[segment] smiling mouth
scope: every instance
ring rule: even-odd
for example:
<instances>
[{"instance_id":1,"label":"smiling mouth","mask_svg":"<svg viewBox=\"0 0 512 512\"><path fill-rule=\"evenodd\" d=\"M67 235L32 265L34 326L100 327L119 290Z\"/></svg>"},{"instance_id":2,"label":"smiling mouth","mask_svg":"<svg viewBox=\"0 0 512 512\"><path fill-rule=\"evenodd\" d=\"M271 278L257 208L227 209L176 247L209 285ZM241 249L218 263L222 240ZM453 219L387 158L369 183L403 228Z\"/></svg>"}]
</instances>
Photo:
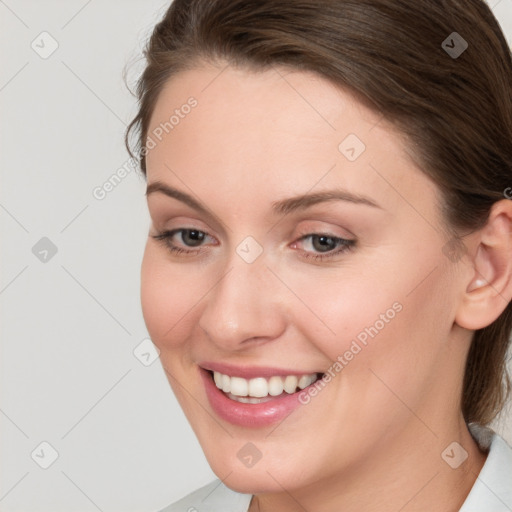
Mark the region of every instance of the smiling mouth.
<instances>
[{"instance_id":1,"label":"smiling mouth","mask_svg":"<svg viewBox=\"0 0 512 512\"><path fill-rule=\"evenodd\" d=\"M216 387L224 393L231 400L243 403L254 404L263 403L281 397L293 394L304 389L313 384L323 376L323 373L316 373L280 376L273 376L268 378L262 377L258 377L247 379L240 377L234 377L215 371L207 370L214 382Z\"/></svg>"}]
</instances>

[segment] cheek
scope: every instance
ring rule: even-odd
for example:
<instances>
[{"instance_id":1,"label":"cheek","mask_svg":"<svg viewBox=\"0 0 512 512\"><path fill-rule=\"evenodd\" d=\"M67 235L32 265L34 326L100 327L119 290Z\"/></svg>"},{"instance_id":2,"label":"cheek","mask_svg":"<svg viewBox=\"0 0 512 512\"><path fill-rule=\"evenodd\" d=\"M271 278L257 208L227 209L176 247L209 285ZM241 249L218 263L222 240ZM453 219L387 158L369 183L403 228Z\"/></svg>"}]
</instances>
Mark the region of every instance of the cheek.
<instances>
[{"instance_id":1,"label":"cheek","mask_svg":"<svg viewBox=\"0 0 512 512\"><path fill-rule=\"evenodd\" d=\"M362 348L373 337L382 335L401 314L403 297L401 281L395 280L380 262L380 273L375 262L363 264L355 262L332 269L314 269L307 272L288 269L281 271L282 278L300 300L290 294L290 314L295 324L300 327L306 339L315 343L319 349L333 361L351 347L353 341L357 341ZM359 351L356 346L353 351Z\"/></svg>"},{"instance_id":2,"label":"cheek","mask_svg":"<svg viewBox=\"0 0 512 512\"><path fill-rule=\"evenodd\" d=\"M347 268L314 278L310 275L287 276L288 282L293 282L307 308L297 302L294 317L310 341L333 362L342 356L346 366L350 366L351 372L359 369L397 367L393 377L398 386L403 378L410 378L411 367L422 367L426 370L438 354L444 341L448 339L453 322L453 305L455 301L449 291L453 287L448 270L434 252L420 257L403 249L395 251L401 257L390 259L379 258L356 268ZM403 262L413 261L414 265L407 265Z\"/></svg>"},{"instance_id":3,"label":"cheek","mask_svg":"<svg viewBox=\"0 0 512 512\"><path fill-rule=\"evenodd\" d=\"M432 381L442 382L447 348L453 323L453 304L449 294L450 283L448 275L436 271L411 292L414 287L402 291L399 286L377 297L372 297L363 309L365 313L354 311L345 337L342 344L344 358L348 363L342 372L347 382L358 384L351 387L355 400L370 418L373 414L381 417L382 421L391 421L390 410L399 417L399 413L408 414L396 396L414 410L434 391Z\"/></svg>"},{"instance_id":4,"label":"cheek","mask_svg":"<svg viewBox=\"0 0 512 512\"><path fill-rule=\"evenodd\" d=\"M194 307L204 292L198 288L198 284L190 275L169 262L161 252L147 244L145 250L141 268L141 301L142 311L146 326L152 340L159 349L174 348L184 342L192 321Z\"/></svg>"}]
</instances>

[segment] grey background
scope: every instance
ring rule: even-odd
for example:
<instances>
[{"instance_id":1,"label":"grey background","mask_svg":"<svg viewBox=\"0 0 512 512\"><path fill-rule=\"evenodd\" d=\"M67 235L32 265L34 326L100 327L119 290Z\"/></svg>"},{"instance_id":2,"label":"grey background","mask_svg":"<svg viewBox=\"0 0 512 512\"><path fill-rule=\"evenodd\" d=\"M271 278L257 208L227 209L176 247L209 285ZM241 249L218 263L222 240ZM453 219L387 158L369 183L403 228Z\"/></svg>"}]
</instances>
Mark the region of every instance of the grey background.
<instances>
[{"instance_id":1,"label":"grey background","mask_svg":"<svg viewBox=\"0 0 512 512\"><path fill-rule=\"evenodd\" d=\"M156 354L151 351L140 308L139 289L140 264L149 223L144 197L144 182L133 169L101 201L92 193L129 161L123 143L124 128L135 112L135 100L125 88L121 73L127 64L132 85L142 68L141 49L144 41L169 4L167 0L79 0L58 1L0 0L0 148L0 219L2 236L0 289L1 331L0 409L2 472L0 484L0 512L120 511L155 511L215 478L170 389ZM512 42L512 0L493 0L489 2ZM512 443L511 412L494 427ZM58 43L58 47L50 56L45 55Z\"/></svg>"}]
</instances>

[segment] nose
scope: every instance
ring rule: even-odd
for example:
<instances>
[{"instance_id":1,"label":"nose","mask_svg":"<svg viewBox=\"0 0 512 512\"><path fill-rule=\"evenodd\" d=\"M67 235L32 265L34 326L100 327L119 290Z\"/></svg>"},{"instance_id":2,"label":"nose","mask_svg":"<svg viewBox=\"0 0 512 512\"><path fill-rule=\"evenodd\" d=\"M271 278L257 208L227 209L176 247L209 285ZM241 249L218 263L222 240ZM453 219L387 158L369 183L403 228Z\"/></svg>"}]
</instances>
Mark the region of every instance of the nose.
<instances>
[{"instance_id":1,"label":"nose","mask_svg":"<svg viewBox=\"0 0 512 512\"><path fill-rule=\"evenodd\" d=\"M199 324L208 337L209 341L225 351L245 350L256 342L268 341L278 338L286 328L286 317L282 293L282 286L279 281L266 265L265 259L262 255L254 262L248 263L234 253L202 303L203 308L200 314Z\"/></svg>"}]
</instances>

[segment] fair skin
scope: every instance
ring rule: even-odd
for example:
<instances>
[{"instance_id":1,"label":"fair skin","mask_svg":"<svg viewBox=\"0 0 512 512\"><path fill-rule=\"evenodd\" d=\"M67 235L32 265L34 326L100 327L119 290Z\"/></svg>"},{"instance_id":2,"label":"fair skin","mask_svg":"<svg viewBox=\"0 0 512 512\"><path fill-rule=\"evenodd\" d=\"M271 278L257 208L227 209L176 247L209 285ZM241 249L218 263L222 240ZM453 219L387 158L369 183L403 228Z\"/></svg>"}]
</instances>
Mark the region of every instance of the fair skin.
<instances>
[{"instance_id":1,"label":"fair skin","mask_svg":"<svg viewBox=\"0 0 512 512\"><path fill-rule=\"evenodd\" d=\"M210 212L210 216L158 191L147 195L151 224L142 266L142 305L145 321L171 385L215 473L232 489L254 495L249 511L369 512L374 511L457 511L461 506L486 458L468 433L458 402L472 331L490 324L499 316L512 296L511 200L496 203L486 227L466 237L467 254L455 261L442 252L448 240L438 202L439 191L435 184L413 164L397 131L350 95L314 74L278 68L255 72L220 65L203 64L172 77L158 98L149 127L148 135L192 95L199 104L147 154L147 184L159 181L192 196ZM218 416L208 400L198 368L202 361L325 372L365 327L370 326L395 303L401 303L402 310L306 405L301 405L278 424L253 428L235 425ZM272 203L289 197L339 188L370 198L379 207L339 200L321 203L283 215L272 212ZM318 233L356 241L354 247L322 262L303 256L321 254L317 244L302 235ZM200 247L191 245L184 233L173 235L172 244L196 254L175 254L152 236L177 227L207 233ZM348 134L357 134L367 149L353 162L337 149ZM440 455L455 440L468 454L468 459L455 470ZM264 249L254 262L248 264L235 250L250 235ZM263 455L253 467L244 466L236 453L250 441Z\"/></svg>"}]
</instances>

